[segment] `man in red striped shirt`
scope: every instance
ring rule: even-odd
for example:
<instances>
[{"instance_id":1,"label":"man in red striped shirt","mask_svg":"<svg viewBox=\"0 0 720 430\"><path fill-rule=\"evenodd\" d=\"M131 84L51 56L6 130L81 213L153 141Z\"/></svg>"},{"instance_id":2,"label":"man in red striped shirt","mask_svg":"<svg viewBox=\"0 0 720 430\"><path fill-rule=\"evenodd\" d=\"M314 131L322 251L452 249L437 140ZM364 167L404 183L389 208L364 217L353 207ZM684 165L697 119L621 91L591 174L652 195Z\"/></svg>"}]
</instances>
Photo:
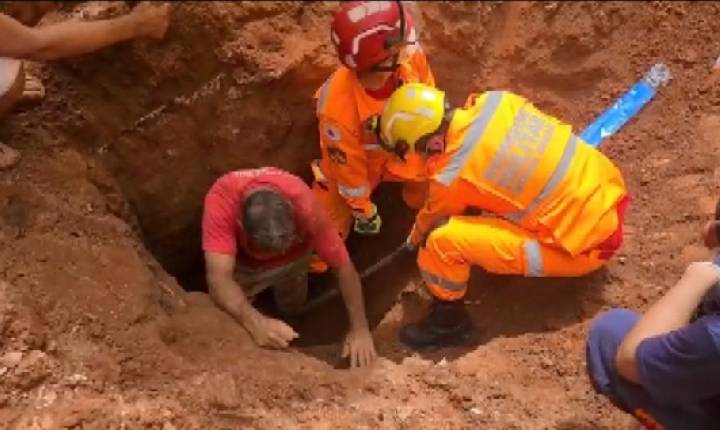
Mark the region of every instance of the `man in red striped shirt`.
<instances>
[{"instance_id":1,"label":"man in red striped shirt","mask_svg":"<svg viewBox=\"0 0 720 430\"><path fill-rule=\"evenodd\" d=\"M349 313L350 328L342 355L349 356L352 367L367 366L377 357L365 314L359 275L351 261L342 238L327 214L316 201L309 187L299 177L275 168L262 168L230 172L218 179L207 194L205 201L202 230L209 292L216 303L245 327L259 346L284 349L298 335L292 328L282 321L265 316L255 309L248 300L267 288L272 288L278 310L282 313L291 313L305 304L307 297L307 274L312 252L316 253L333 268Z\"/></svg>"}]
</instances>

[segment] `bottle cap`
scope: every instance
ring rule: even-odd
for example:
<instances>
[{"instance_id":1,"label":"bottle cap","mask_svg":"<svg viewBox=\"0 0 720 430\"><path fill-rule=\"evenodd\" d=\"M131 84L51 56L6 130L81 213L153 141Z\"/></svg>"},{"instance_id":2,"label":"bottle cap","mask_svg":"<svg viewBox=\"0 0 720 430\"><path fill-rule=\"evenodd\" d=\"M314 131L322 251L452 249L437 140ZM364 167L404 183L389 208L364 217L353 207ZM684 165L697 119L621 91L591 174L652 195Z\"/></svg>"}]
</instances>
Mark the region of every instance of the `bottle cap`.
<instances>
[{"instance_id":1,"label":"bottle cap","mask_svg":"<svg viewBox=\"0 0 720 430\"><path fill-rule=\"evenodd\" d=\"M645 79L653 88L657 88L663 86L667 84L671 78L671 74L669 69L666 65L662 63L658 63L651 67L648 73L646 74Z\"/></svg>"}]
</instances>

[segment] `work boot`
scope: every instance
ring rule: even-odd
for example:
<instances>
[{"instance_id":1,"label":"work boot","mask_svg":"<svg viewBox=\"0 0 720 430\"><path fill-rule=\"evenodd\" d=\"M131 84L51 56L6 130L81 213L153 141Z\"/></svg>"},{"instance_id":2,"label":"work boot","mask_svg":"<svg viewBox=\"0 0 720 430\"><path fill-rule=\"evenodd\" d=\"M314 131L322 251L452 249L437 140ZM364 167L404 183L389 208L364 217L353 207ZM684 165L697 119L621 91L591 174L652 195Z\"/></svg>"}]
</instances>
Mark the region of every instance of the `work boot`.
<instances>
[{"instance_id":1,"label":"work boot","mask_svg":"<svg viewBox=\"0 0 720 430\"><path fill-rule=\"evenodd\" d=\"M452 301L442 301L434 299L429 315L423 320L417 323L407 325L400 330L400 340L413 349L419 349L431 347L439 347L469 344L473 339L475 331L467 314L462 300Z\"/></svg>"}]
</instances>

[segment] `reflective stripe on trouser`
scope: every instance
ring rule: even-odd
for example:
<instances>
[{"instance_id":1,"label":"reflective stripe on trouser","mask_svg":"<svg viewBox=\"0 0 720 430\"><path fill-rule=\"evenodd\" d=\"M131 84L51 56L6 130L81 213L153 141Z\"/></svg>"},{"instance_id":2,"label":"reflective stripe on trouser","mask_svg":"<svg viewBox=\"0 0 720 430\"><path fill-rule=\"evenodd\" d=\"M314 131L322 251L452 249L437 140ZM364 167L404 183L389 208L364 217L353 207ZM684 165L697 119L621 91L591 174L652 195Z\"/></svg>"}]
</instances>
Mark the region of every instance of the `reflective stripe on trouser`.
<instances>
[{"instance_id":1,"label":"reflective stripe on trouser","mask_svg":"<svg viewBox=\"0 0 720 430\"><path fill-rule=\"evenodd\" d=\"M428 288L435 297L441 300L456 300L462 298L465 294L471 266L476 265L491 273L523 275L533 277L544 276L557 277L582 276L599 268L605 263L597 252L574 257L562 249L551 245L539 243L531 233L503 219L472 216L458 216L450 218L448 223L436 229L428 236L425 246L420 248L418 255L418 265Z\"/></svg>"},{"instance_id":2,"label":"reflective stripe on trouser","mask_svg":"<svg viewBox=\"0 0 720 430\"><path fill-rule=\"evenodd\" d=\"M308 267L312 257L311 252L307 252L297 259L279 267L266 270L237 266L235 272L235 278L242 287L247 297L251 299L267 289L272 288L277 309L281 313L290 313L300 308L307 301L308 287Z\"/></svg>"}]
</instances>

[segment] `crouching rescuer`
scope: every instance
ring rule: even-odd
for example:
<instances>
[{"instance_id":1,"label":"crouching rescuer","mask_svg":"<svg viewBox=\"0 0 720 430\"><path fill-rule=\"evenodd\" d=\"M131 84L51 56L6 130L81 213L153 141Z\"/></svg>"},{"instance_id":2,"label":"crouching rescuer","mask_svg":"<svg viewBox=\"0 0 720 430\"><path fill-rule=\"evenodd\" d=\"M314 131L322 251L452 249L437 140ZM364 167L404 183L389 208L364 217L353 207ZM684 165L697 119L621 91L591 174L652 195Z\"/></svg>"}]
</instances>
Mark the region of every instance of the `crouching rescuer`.
<instances>
[{"instance_id":1,"label":"crouching rescuer","mask_svg":"<svg viewBox=\"0 0 720 430\"><path fill-rule=\"evenodd\" d=\"M402 341L414 348L464 343L472 339L473 329L463 304L472 265L478 265L490 273L520 275L531 277L566 277L583 275L602 267L621 245L623 213L629 201L621 172L606 156L574 135L570 126L542 112L521 96L506 91L494 91L471 95L462 108L451 108L442 91L423 84L412 83L399 88L388 100L379 123L383 147L401 159L413 153L426 158L430 188L428 199L419 213L407 242L409 248L418 250L417 261L426 286L434 299L429 315L421 322L404 327L399 335Z\"/></svg>"},{"instance_id":2,"label":"crouching rescuer","mask_svg":"<svg viewBox=\"0 0 720 430\"><path fill-rule=\"evenodd\" d=\"M237 320L249 333L260 347L284 348L299 335L285 322L265 316L253 307L249 300L268 288L272 288L277 308L281 314L288 315L295 313L306 303L308 292L308 268L312 251L321 256L333 269L349 313L350 329L344 345L343 356L349 356L352 367L369 365L376 356L365 313L359 275L351 261L342 239L328 216L316 201L309 187L298 177L273 167L230 172L219 178L208 192L205 201L202 228L209 293L217 305Z\"/></svg>"}]
</instances>

